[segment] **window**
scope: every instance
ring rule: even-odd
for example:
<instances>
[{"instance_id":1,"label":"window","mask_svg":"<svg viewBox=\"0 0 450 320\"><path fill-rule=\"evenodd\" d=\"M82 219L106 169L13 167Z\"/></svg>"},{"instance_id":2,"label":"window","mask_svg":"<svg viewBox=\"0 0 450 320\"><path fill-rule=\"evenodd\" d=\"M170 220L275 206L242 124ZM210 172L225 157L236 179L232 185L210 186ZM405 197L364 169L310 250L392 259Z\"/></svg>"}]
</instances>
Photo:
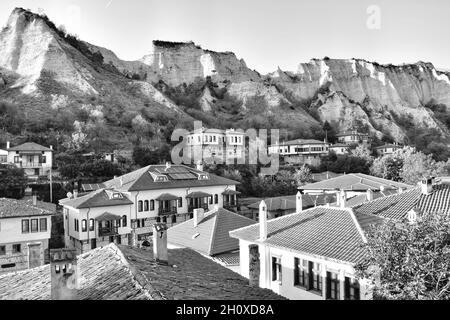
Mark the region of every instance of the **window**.
<instances>
[{"instance_id":1,"label":"window","mask_svg":"<svg viewBox=\"0 0 450 320\"><path fill-rule=\"evenodd\" d=\"M172 217L172 224L176 223L177 221L177 217L178 216L174 215Z\"/></svg>"},{"instance_id":2,"label":"window","mask_svg":"<svg viewBox=\"0 0 450 320\"><path fill-rule=\"evenodd\" d=\"M6 255L6 246L2 245L4 246L0 246L0 256Z\"/></svg>"},{"instance_id":3,"label":"window","mask_svg":"<svg viewBox=\"0 0 450 320\"><path fill-rule=\"evenodd\" d=\"M178 198L178 207L181 208L183 204L182 198Z\"/></svg>"},{"instance_id":4,"label":"window","mask_svg":"<svg viewBox=\"0 0 450 320\"><path fill-rule=\"evenodd\" d=\"M22 220L22 233L29 233L29 220Z\"/></svg>"},{"instance_id":5,"label":"window","mask_svg":"<svg viewBox=\"0 0 450 320\"><path fill-rule=\"evenodd\" d=\"M89 231L94 231L95 226L94 219L90 219L89 222Z\"/></svg>"},{"instance_id":6,"label":"window","mask_svg":"<svg viewBox=\"0 0 450 320\"><path fill-rule=\"evenodd\" d=\"M20 157L18 156L14 156L14 163L19 163L20 161Z\"/></svg>"},{"instance_id":7,"label":"window","mask_svg":"<svg viewBox=\"0 0 450 320\"><path fill-rule=\"evenodd\" d=\"M142 212L143 210L143 201L138 201L138 212Z\"/></svg>"},{"instance_id":8,"label":"window","mask_svg":"<svg viewBox=\"0 0 450 320\"><path fill-rule=\"evenodd\" d=\"M150 211L154 211L155 209L155 201L154 200L150 200Z\"/></svg>"},{"instance_id":9,"label":"window","mask_svg":"<svg viewBox=\"0 0 450 320\"><path fill-rule=\"evenodd\" d=\"M359 283L356 279L347 277L345 277L345 299L348 300L360 300L360 287Z\"/></svg>"},{"instance_id":10,"label":"window","mask_svg":"<svg viewBox=\"0 0 450 320\"><path fill-rule=\"evenodd\" d=\"M313 290L322 293L322 283L321 264L314 262L309 261L304 259L294 258L294 286L304 287L307 290Z\"/></svg>"},{"instance_id":11,"label":"window","mask_svg":"<svg viewBox=\"0 0 450 320\"><path fill-rule=\"evenodd\" d=\"M340 287L340 283L338 278L338 274L330 272L327 272L327 299L339 300L340 296L340 291L339 293Z\"/></svg>"},{"instance_id":12,"label":"window","mask_svg":"<svg viewBox=\"0 0 450 320\"><path fill-rule=\"evenodd\" d=\"M141 226L144 227L145 227L145 220L147 219L141 219Z\"/></svg>"},{"instance_id":13,"label":"window","mask_svg":"<svg viewBox=\"0 0 450 320\"><path fill-rule=\"evenodd\" d=\"M20 253L21 251L21 244L13 244L12 248L12 252L15 253Z\"/></svg>"},{"instance_id":14,"label":"window","mask_svg":"<svg viewBox=\"0 0 450 320\"><path fill-rule=\"evenodd\" d=\"M314 262L309 262L309 268L312 281L310 281L311 286L310 289L315 291L322 292L322 273L321 264Z\"/></svg>"},{"instance_id":15,"label":"window","mask_svg":"<svg viewBox=\"0 0 450 320\"><path fill-rule=\"evenodd\" d=\"M123 227L127 227L127 218L125 214L122 218L122 225Z\"/></svg>"},{"instance_id":16,"label":"window","mask_svg":"<svg viewBox=\"0 0 450 320\"><path fill-rule=\"evenodd\" d=\"M137 228L140 228L142 226L140 224L141 220L139 219L136 220Z\"/></svg>"},{"instance_id":17,"label":"window","mask_svg":"<svg viewBox=\"0 0 450 320\"><path fill-rule=\"evenodd\" d=\"M214 197L214 203L217 204L218 204L218 194L215 194Z\"/></svg>"},{"instance_id":18,"label":"window","mask_svg":"<svg viewBox=\"0 0 450 320\"><path fill-rule=\"evenodd\" d=\"M47 219L45 218L40 218L39 223L40 231L43 232L47 231Z\"/></svg>"},{"instance_id":19,"label":"window","mask_svg":"<svg viewBox=\"0 0 450 320\"><path fill-rule=\"evenodd\" d=\"M31 219L31 231L32 233L37 232L38 232L38 219Z\"/></svg>"},{"instance_id":20,"label":"window","mask_svg":"<svg viewBox=\"0 0 450 320\"><path fill-rule=\"evenodd\" d=\"M87 232L87 221L88 220L84 219L82 221L82 232Z\"/></svg>"},{"instance_id":21,"label":"window","mask_svg":"<svg viewBox=\"0 0 450 320\"><path fill-rule=\"evenodd\" d=\"M213 197L212 194L209 198L209 204L213 204Z\"/></svg>"},{"instance_id":22,"label":"window","mask_svg":"<svg viewBox=\"0 0 450 320\"><path fill-rule=\"evenodd\" d=\"M120 228L121 226L121 219L117 220L115 220L116 226L116 227Z\"/></svg>"},{"instance_id":23,"label":"window","mask_svg":"<svg viewBox=\"0 0 450 320\"><path fill-rule=\"evenodd\" d=\"M277 281L281 283L282 277L281 279L282 273L281 262L281 258L277 257L272 257L272 281Z\"/></svg>"},{"instance_id":24,"label":"window","mask_svg":"<svg viewBox=\"0 0 450 320\"><path fill-rule=\"evenodd\" d=\"M40 163L45 164L46 162L46 156L41 156L40 159Z\"/></svg>"},{"instance_id":25,"label":"window","mask_svg":"<svg viewBox=\"0 0 450 320\"><path fill-rule=\"evenodd\" d=\"M162 219L163 224L164 223L167 223L167 218L165 215Z\"/></svg>"},{"instance_id":26,"label":"window","mask_svg":"<svg viewBox=\"0 0 450 320\"><path fill-rule=\"evenodd\" d=\"M149 202L150 201L146 200L144 202L144 211L149 211Z\"/></svg>"},{"instance_id":27,"label":"window","mask_svg":"<svg viewBox=\"0 0 450 320\"><path fill-rule=\"evenodd\" d=\"M74 227L75 231L79 231L79 220L78 219L74 219Z\"/></svg>"},{"instance_id":28,"label":"window","mask_svg":"<svg viewBox=\"0 0 450 320\"><path fill-rule=\"evenodd\" d=\"M161 218L159 217L157 217L156 220L157 223L160 223L161 222Z\"/></svg>"}]
</instances>

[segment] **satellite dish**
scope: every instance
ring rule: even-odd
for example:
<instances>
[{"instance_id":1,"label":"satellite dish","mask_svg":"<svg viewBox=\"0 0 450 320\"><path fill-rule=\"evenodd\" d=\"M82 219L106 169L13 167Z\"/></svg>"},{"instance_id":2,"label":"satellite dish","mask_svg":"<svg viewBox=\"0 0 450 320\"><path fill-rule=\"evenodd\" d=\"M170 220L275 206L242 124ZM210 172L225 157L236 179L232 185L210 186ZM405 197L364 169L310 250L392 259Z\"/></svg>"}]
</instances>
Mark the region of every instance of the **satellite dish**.
<instances>
[{"instance_id":1,"label":"satellite dish","mask_svg":"<svg viewBox=\"0 0 450 320\"><path fill-rule=\"evenodd\" d=\"M67 195L67 198L71 199L73 195L71 192L69 192L65 195Z\"/></svg>"}]
</instances>

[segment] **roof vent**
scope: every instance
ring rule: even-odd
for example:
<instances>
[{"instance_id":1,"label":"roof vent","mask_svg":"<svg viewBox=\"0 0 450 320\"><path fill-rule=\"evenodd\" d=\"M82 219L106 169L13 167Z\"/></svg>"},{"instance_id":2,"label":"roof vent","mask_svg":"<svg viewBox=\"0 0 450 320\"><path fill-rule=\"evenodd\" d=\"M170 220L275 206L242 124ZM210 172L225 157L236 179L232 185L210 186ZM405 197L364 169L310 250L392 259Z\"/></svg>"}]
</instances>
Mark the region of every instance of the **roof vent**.
<instances>
[{"instance_id":1,"label":"roof vent","mask_svg":"<svg viewBox=\"0 0 450 320\"><path fill-rule=\"evenodd\" d=\"M166 171L171 168L171 163L170 162L166 162L166 168L165 169Z\"/></svg>"}]
</instances>

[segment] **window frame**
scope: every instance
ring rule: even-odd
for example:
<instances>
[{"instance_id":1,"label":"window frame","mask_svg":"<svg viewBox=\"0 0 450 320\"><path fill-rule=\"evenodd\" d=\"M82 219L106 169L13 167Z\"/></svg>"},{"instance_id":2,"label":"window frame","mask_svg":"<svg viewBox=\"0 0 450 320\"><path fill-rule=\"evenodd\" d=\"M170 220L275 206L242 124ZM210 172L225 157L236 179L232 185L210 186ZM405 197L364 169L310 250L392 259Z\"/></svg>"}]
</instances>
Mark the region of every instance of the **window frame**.
<instances>
[{"instance_id":1,"label":"window frame","mask_svg":"<svg viewBox=\"0 0 450 320\"><path fill-rule=\"evenodd\" d=\"M23 219L21 220L22 228L22 234L26 234L30 233L30 223L29 219ZM26 222L26 231L24 231L24 222Z\"/></svg>"},{"instance_id":2,"label":"window frame","mask_svg":"<svg viewBox=\"0 0 450 320\"><path fill-rule=\"evenodd\" d=\"M150 211L149 210L149 201L147 200L145 200L144 203L143 211L146 212Z\"/></svg>"},{"instance_id":3,"label":"window frame","mask_svg":"<svg viewBox=\"0 0 450 320\"><path fill-rule=\"evenodd\" d=\"M6 254L6 245L0 245L0 256L5 256Z\"/></svg>"},{"instance_id":4,"label":"window frame","mask_svg":"<svg viewBox=\"0 0 450 320\"><path fill-rule=\"evenodd\" d=\"M38 233L39 231L39 219L29 219L31 220L30 225L30 232L33 233ZM33 228L33 224L35 223L35 228Z\"/></svg>"},{"instance_id":5,"label":"window frame","mask_svg":"<svg viewBox=\"0 0 450 320\"><path fill-rule=\"evenodd\" d=\"M95 222L93 218L90 218L89 221L89 227L88 225L89 231L95 231Z\"/></svg>"},{"instance_id":6,"label":"window frame","mask_svg":"<svg viewBox=\"0 0 450 320\"><path fill-rule=\"evenodd\" d=\"M327 271L326 282L327 282L326 289L326 299L329 300L340 300L340 283L339 274L335 272L329 271ZM331 288L332 284L336 287L333 289ZM331 297L333 292L336 297Z\"/></svg>"},{"instance_id":7,"label":"window frame","mask_svg":"<svg viewBox=\"0 0 450 320\"><path fill-rule=\"evenodd\" d=\"M347 300L360 300L361 298L361 290L359 281L355 278L351 277L345 277L344 288L344 299Z\"/></svg>"},{"instance_id":8,"label":"window frame","mask_svg":"<svg viewBox=\"0 0 450 320\"><path fill-rule=\"evenodd\" d=\"M14 254L21 253L22 251L21 244L13 244L12 247L12 253ZM17 249L18 247L18 251Z\"/></svg>"},{"instance_id":9,"label":"window frame","mask_svg":"<svg viewBox=\"0 0 450 320\"><path fill-rule=\"evenodd\" d=\"M39 221L39 228L40 232L47 232L48 230L47 222L47 218L40 218ZM41 227L44 225L45 227L46 228ZM44 224L43 223L44 221Z\"/></svg>"},{"instance_id":10,"label":"window frame","mask_svg":"<svg viewBox=\"0 0 450 320\"><path fill-rule=\"evenodd\" d=\"M140 200L138 202L138 212L143 212L143 202L144 201Z\"/></svg>"},{"instance_id":11,"label":"window frame","mask_svg":"<svg viewBox=\"0 0 450 320\"><path fill-rule=\"evenodd\" d=\"M155 209L155 200L150 200L150 211L154 211Z\"/></svg>"},{"instance_id":12,"label":"window frame","mask_svg":"<svg viewBox=\"0 0 450 320\"><path fill-rule=\"evenodd\" d=\"M278 282L280 285L282 282L282 266L281 257L279 256L272 256L271 259L271 271L272 277L271 275L272 282Z\"/></svg>"},{"instance_id":13,"label":"window frame","mask_svg":"<svg viewBox=\"0 0 450 320\"><path fill-rule=\"evenodd\" d=\"M123 227L127 227L127 217L128 216L124 215L122 217L122 225Z\"/></svg>"}]
</instances>

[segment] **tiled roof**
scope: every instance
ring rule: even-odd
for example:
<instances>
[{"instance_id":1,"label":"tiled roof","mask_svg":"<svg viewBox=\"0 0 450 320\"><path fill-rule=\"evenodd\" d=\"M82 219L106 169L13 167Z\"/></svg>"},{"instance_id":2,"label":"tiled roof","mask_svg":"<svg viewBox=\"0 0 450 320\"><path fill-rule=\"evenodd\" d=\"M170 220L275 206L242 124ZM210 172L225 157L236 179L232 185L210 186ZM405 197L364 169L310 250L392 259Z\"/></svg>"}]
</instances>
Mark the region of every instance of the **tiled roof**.
<instances>
[{"instance_id":1,"label":"tiled roof","mask_svg":"<svg viewBox=\"0 0 450 320\"><path fill-rule=\"evenodd\" d=\"M33 206L32 202L28 200L20 200L4 198L0 198L0 219L5 218L34 216L51 215L55 213L55 210L48 210L51 208L51 204L48 206L42 204L42 203L38 202L37 206Z\"/></svg>"},{"instance_id":2,"label":"tiled roof","mask_svg":"<svg viewBox=\"0 0 450 320\"><path fill-rule=\"evenodd\" d=\"M239 249L239 245L238 240L229 236L229 231L253 224L256 224L254 220L245 217L222 208L217 209L219 210L205 213L205 217L198 223L197 227L194 227L193 219L186 221L168 229L168 242L177 245L189 248L210 256Z\"/></svg>"},{"instance_id":3,"label":"tiled roof","mask_svg":"<svg viewBox=\"0 0 450 320\"><path fill-rule=\"evenodd\" d=\"M377 149L392 148L402 148L402 146L391 144L384 144L386 145L379 146L374 149Z\"/></svg>"},{"instance_id":4,"label":"tiled roof","mask_svg":"<svg viewBox=\"0 0 450 320\"><path fill-rule=\"evenodd\" d=\"M52 149L48 148L33 142L29 142L13 147L9 148L8 151L53 151Z\"/></svg>"},{"instance_id":5,"label":"tiled roof","mask_svg":"<svg viewBox=\"0 0 450 320\"><path fill-rule=\"evenodd\" d=\"M149 291L143 288L136 279L137 273L133 272L129 264L115 244L111 244L105 247L98 248L77 257L79 268L79 283L78 298L81 300L98 300L153 299ZM40 267L3 275L0 275L0 300L49 300L51 296L51 288L50 265L45 265Z\"/></svg>"},{"instance_id":6,"label":"tiled roof","mask_svg":"<svg viewBox=\"0 0 450 320\"><path fill-rule=\"evenodd\" d=\"M343 175L344 174L339 173L335 173L330 171L325 171L327 172L316 173L312 173L312 179L317 182L329 179Z\"/></svg>"},{"instance_id":7,"label":"tiled roof","mask_svg":"<svg viewBox=\"0 0 450 320\"><path fill-rule=\"evenodd\" d=\"M149 171L156 173L158 171L163 172L166 167L165 165L150 165L127 174L112 180L106 181L104 184L108 187L112 187L119 190L126 191L154 190L176 188L199 187L225 185L237 185L239 182L208 173L209 179L200 180L196 179L175 180L170 177L168 181L160 182L155 182ZM171 170L183 170L195 174L199 174L204 172L182 165L172 165Z\"/></svg>"},{"instance_id":8,"label":"tiled roof","mask_svg":"<svg viewBox=\"0 0 450 320\"><path fill-rule=\"evenodd\" d=\"M351 207L353 207L370 201L367 200L367 194L360 194L346 200L346 206ZM373 192L373 200L383 197L395 194L399 193L398 192L397 190L390 189L386 189L382 191Z\"/></svg>"},{"instance_id":9,"label":"tiled roof","mask_svg":"<svg viewBox=\"0 0 450 320\"><path fill-rule=\"evenodd\" d=\"M343 209L331 207L317 207L308 210L267 221L268 236L264 243L270 246L286 249L292 251L314 255L348 263L355 263L359 262L366 256L366 252L363 246L365 239L357 219L353 214L350 209ZM253 242L259 242L259 224L229 232L231 236L236 238Z\"/></svg>"},{"instance_id":10,"label":"tiled roof","mask_svg":"<svg viewBox=\"0 0 450 320\"><path fill-rule=\"evenodd\" d=\"M306 190L334 190L339 189L359 191L365 191L369 189L376 190L380 190L381 185L386 188L411 188L412 186L406 184L385 179L364 174L358 173L352 173L350 174L346 174L341 176L318 182L309 184L299 187L299 189Z\"/></svg>"},{"instance_id":11,"label":"tiled roof","mask_svg":"<svg viewBox=\"0 0 450 320\"><path fill-rule=\"evenodd\" d=\"M385 218L396 220L403 220L411 209L417 209L425 213L441 213L446 214L450 213L450 185L442 184L440 185L434 185L431 194L428 195L422 194L421 187L417 187L406 191L402 193L380 198L376 200L359 205L354 207L355 212L360 213L374 215L378 215Z\"/></svg>"},{"instance_id":12,"label":"tiled roof","mask_svg":"<svg viewBox=\"0 0 450 320\"><path fill-rule=\"evenodd\" d=\"M342 148L342 147L346 148L350 148L350 146L346 144L340 143L336 143L338 144L334 144L329 147L332 148L338 148L336 147Z\"/></svg>"},{"instance_id":13,"label":"tiled roof","mask_svg":"<svg viewBox=\"0 0 450 320\"><path fill-rule=\"evenodd\" d=\"M264 289L257 287L249 287L248 280L238 274L190 249L168 249L169 266L155 264L153 260L153 252L152 248L144 249L139 249L131 247L120 246L123 253L134 267L142 274L155 291L159 292L165 298L169 300L286 300L269 289Z\"/></svg>"},{"instance_id":14,"label":"tiled roof","mask_svg":"<svg viewBox=\"0 0 450 320\"><path fill-rule=\"evenodd\" d=\"M264 199L268 211L287 210L296 209L296 195L289 196L284 196L269 198ZM303 209L326 204L327 202L332 203L336 202L336 194L322 194L318 195L302 194L302 207ZM259 209L260 201L258 201L248 206L248 208L253 209Z\"/></svg>"},{"instance_id":15,"label":"tiled roof","mask_svg":"<svg viewBox=\"0 0 450 320\"><path fill-rule=\"evenodd\" d=\"M239 251L235 252L231 252L215 255L213 258L214 260L219 262L226 266L239 266L240 262L240 256Z\"/></svg>"},{"instance_id":16,"label":"tiled roof","mask_svg":"<svg viewBox=\"0 0 450 320\"><path fill-rule=\"evenodd\" d=\"M78 299L85 300L148 300L181 299L254 300L279 300L284 298L267 289L256 288L248 286L248 280L215 262L189 249L177 249L168 251L169 265L160 265L154 261L152 248L146 249L140 249L119 245L111 244L78 256L80 287L78 291ZM0 300L50 300L50 265L40 267L0 276Z\"/></svg>"},{"instance_id":17,"label":"tiled roof","mask_svg":"<svg viewBox=\"0 0 450 320\"><path fill-rule=\"evenodd\" d=\"M344 132L339 133L335 136L338 137L351 135L368 136L368 134L367 133L363 133L356 131L346 131Z\"/></svg>"},{"instance_id":18,"label":"tiled roof","mask_svg":"<svg viewBox=\"0 0 450 320\"><path fill-rule=\"evenodd\" d=\"M278 145L271 145L274 146L281 146L293 145L297 145L316 144L325 144L325 142L317 140L311 139L298 139L294 140L280 142Z\"/></svg>"},{"instance_id":19,"label":"tiled roof","mask_svg":"<svg viewBox=\"0 0 450 320\"><path fill-rule=\"evenodd\" d=\"M105 190L106 189L100 189L83 196L79 196L73 199L68 199L68 198L60 200L61 205L70 206L77 209L95 207L113 206L122 205L129 205L134 203L125 196L124 194L122 198L111 199Z\"/></svg>"}]
</instances>

